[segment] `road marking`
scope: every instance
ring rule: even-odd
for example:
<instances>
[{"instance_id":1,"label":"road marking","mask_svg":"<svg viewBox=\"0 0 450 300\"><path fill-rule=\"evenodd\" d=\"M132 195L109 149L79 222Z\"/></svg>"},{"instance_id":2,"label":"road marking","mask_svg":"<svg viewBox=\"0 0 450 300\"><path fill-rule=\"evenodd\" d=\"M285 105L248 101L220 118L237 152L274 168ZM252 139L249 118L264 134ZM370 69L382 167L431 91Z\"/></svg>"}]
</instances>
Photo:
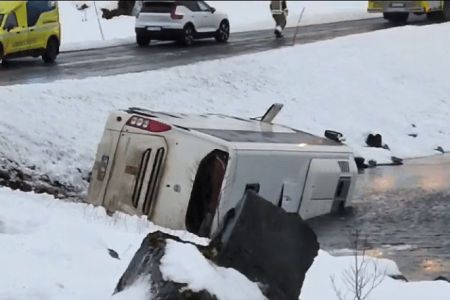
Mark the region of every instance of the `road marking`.
<instances>
[{"instance_id":1,"label":"road marking","mask_svg":"<svg viewBox=\"0 0 450 300\"><path fill-rule=\"evenodd\" d=\"M108 61L120 60L125 59L131 58L135 57L133 56L128 55L130 56L113 57L101 59L96 59L81 61L77 61L68 63L58 64L58 66L65 67L63 66L68 66L93 63Z\"/></svg>"}]
</instances>

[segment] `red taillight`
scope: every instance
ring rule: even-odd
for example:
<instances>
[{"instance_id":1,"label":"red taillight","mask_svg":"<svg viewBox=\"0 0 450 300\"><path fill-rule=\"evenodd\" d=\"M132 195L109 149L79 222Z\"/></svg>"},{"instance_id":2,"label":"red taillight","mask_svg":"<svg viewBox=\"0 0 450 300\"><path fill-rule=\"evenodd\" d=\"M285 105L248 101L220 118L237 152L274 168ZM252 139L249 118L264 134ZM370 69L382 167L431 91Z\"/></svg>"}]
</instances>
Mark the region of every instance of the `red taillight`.
<instances>
[{"instance_id":1,"label":"red taillight","mask_svg":"<svg viewBox=\"0 0 450 300\"><path fill-rule=\"evenodd\" d=\"M163 123L137 116L133 116L127 121L126 125L156 133L165 132L171 130L171 126Z\"/></svg>"},{"instance_id":2,"label":"red taillight","mask_svg":"<svg viewBox=\"0 0 450 300\"><path fill-rule=\"evenodd\" d=\"M171 13L171 18L174 19L182 19L183 17L183 15L179 15L175 13L175 9L176 10L175 8Z\"/></svg>"}]
</instances>

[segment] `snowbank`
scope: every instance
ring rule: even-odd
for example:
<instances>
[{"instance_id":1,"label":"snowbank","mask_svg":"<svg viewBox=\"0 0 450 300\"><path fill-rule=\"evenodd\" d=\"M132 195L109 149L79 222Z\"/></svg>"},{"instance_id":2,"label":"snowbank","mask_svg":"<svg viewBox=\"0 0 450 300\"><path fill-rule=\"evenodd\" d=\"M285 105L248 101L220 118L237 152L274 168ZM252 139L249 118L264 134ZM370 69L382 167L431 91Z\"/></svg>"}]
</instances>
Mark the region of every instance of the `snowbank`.
<instances>
[{"instance_id":1,"label":"snowbank","mask_svg":"<svg viewBox=\"0 0 450 300\"><path fill-rule=\"evenodd\" d=\"M287 27L293 27L297 26L300 14L304 6L305 10L301 22L300 26L308 25L369 18L380 17L380 15L367 13L367 1L286 1L289 11ZM269 1L210 1L209 4L218 10L229 15L232 32L241 32L255 30L274 29L274 23L269 8Z\"/></svg>"},{"instance_id":2,"label":"snowbank","mask_svg":"<svg viewBox=\"0 0 450 300\"><path fill-rule=\"evenodd\" d=\"M80 184L80 175L76 168L89 172L109 110L134 106L178 112L214 112L249 117L260 116L273 102L283 102L285 107L275 121L322 136L325 129L342 131L356 154L380 163L389 162L391 156L406 158L432 155L437 145L450 150L450 130L448 126L450 88L446 79L447 62L440 57L445 57L448 48L441 38L450 33L450 23L420 27L403 27L249 55L148 72L107 77L92 77L87 79L59 81L48 84L17 85L0 88L0 154L22 164L35 165L38 170L64 182ZM368 133L380 133L392 151L365 147L365 139ZM427 43L417 44L418 39L426 39ZM433 56L429 56L429 49L434 49ZM416 138L408 135L413 133L417 134Z\"/></svg>"},{"instance_id":3,"label":"snowbank","mask_svg":"<svg viewBox=\"0 0 450 300\"><path fill-rule=\"evenodd\" d=\"M62 202L47 195L39 195L0 188L0 271L0 299L15 299L19 300L38 299L54 300L121 299L147 300L145 286L141 283L113 297L111 295L117 282L148 232L161 229L143 219L117 214L113 217L108 217L103 209L80 204ZM225 299L262 299L255 286L235 270L213 267L188 245L170 242L167 253L163 258L163 273L170 278L182 280L189 279L189 285L199 289L206 288ZM330 275L335 273L338 289L344 289L340 281L342 273L352 266L352 257L333 257L321 250L319 255L308 272L303 287L302 300L334 299L334 292L331 285ZM385 277L381 285L373 292L371 300L383 300L392 298L410 300L441 299L450 292L450 284L443 282L426 282L404 283ZM387 274L399 274L398 267L390 260L375 260L379 269ZM183 232L175 232L165 229L169 233L179 235L182 239L204 244L208 241ZM120 260L112 258L108 253L108 248L115 250L119 254ZM223 285L224 281L233 285L234 290L231 295L232 287Z\"/></svg>"},{"instance_id":4,"label":"snowbank","mask_svg":"<svg viewBox=\"0 0 450 300\"><path fill-rule=\"evenodd\" d=\"M117 1L59 1L62 27L62 42L61 51L68 51L134 43L135 39L134 25L136 21L134 17L123 16L109 20L102 19L101 7L115 8ZM380 16L376 14L367 14L367 1L288 1L288 7L290 12L287 27L296 26L303 6L305 10L301 25L306 25L369 18ZM270 14L267 1L210 1L210 4L218 10L229 15L232 32L239 32L257 30L270 29L274 28L274 22ZM93 3L96 2L104 37L102 35ZM84 3L91 6L83 12L76 9L77 3L80 7ZM84 17L88 21L83 21Z\"/></svg>"}]
</instances>

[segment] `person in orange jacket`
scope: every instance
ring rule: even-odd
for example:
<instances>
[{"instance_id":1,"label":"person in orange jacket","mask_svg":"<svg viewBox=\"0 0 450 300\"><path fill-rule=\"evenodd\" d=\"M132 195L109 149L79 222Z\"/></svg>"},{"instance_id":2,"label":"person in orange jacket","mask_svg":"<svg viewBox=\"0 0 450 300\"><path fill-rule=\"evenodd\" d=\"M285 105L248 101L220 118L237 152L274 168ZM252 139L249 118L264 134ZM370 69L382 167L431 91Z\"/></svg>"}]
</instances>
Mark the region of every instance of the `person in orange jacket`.
<instances>
[{"instance_id":1,"label":"person in orange jacket","mask_svg":"<svg viewBox=\"0 0 450 300\"><path fill-rule=\"evenodd\" d=\"M272 16L276 23L276 25L274 33L277 37L283 37L282 32L284 29L286 25L287 21L288 11L286 1L270 1L270 8Z\"/></svg>"}]
</instances>

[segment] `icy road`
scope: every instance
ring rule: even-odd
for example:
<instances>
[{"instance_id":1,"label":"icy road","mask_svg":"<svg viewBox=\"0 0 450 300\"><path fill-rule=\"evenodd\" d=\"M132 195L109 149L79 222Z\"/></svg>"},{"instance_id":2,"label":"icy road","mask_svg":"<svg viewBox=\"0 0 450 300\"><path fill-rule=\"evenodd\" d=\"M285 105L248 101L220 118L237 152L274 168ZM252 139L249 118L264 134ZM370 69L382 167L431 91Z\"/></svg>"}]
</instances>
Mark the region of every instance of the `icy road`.
<instances>
[{"instance_id":1,"label":"icy road","mask_svg":"<svg viewBox=\"0 0 450 300\"><path fill-rule=\"evenodd\" d=\"M112 47L104 49L96 49L61 53L55 64L50 66L44 65L40 59L30 58L9 61L7 66L0 66L0 86L16 84L51 82L55 80L85 78L93 76L106 76L145 71L190 64L201 61L223 58L275 49L292 45L295 28L286 28L284 39L274 39L272 30L253 31L231 34L228 44L219 44L212 40L198 40L193 47L188 49L183 48L172 42L154 42L149 47L141 48L135 44ZM338 37L386 29L394 26L382 18L346 21L333 23L304 26L300 27L296 40L296 44L301 44L330 39ZM423 17L411 16L408 25L423 25L427 24Z\"/></svg>"}]
</instances>

